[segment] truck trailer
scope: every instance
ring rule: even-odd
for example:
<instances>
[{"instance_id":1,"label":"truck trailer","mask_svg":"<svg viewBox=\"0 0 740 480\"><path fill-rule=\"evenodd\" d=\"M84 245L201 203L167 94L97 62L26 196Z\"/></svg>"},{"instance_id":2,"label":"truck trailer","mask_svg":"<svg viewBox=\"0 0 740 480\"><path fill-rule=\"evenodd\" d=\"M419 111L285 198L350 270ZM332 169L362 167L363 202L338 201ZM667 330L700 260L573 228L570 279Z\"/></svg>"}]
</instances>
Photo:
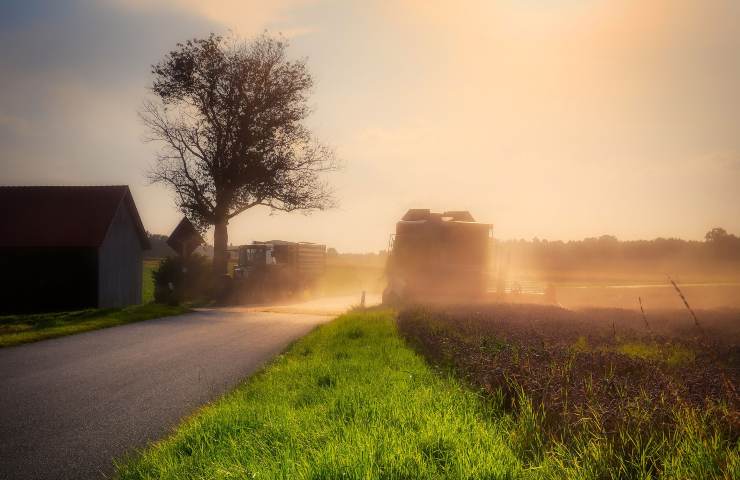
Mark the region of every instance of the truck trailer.
<instances>
[{"instance_id":1,"label":"truck trailer","mask_svg":"<svg viewBox=\"0 0 740 480\"><path fill-rule=\"evenodd\" d=\"M313 289L326 268L326 245L305 242L291 242L276 240L269 241L256 241L251 244L237 247L236 252L237 262L233 272L237 300L241 302L264 302L290 298L303 294Z\"/></svg>"}]
</instances>

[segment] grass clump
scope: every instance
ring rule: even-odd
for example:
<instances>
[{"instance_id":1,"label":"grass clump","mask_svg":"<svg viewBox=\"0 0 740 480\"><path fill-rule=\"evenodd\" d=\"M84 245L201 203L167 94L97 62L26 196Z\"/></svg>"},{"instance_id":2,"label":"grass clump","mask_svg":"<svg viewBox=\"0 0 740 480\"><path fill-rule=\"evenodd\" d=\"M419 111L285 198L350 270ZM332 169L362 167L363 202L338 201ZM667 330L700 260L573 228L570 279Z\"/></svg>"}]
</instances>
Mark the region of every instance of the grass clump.
<instances>
[{"instance_id":1,"label":"grass clump","mask_svg":"<svg viewBox=\"0 0 740 480\"><path fill-rule=\"evenodd\" d=\"M150 319L180 314L187 312L188 308L177 306L169 306L151 303L118 309L91 309L68 312L59 312L25 315L16 315L0 316L0 347L4 347L58 337Z\"/></svg>"},{"instance_id":2,"label":"grass clump","mask_svg":"<svg viewBox=\"0 0 740 480\"><path fill-rule=\"evenodd\" d=\"M628 356L645 360L650 360L662 362L672 366L679 366L693 362L696 356L694 351L684 346L676 344L666 344L639 342L628 342L617 346L615 350L618 352Z\"/></svg>"},{"instance_id":3,"label":"grass clump","mask_svg":"<svg viewBox=\"0 0 740 480\"><path fill-rule=\"evenodd\" d=\"M147 259L143 261L143 269L142 273L143 277L142 286L142 302L145 303L153 302L154 300L155 287L153 274L157 269L159 264L159 260L153 259Z\"/></svg>"},{"instance_id":4,"label":"grass clump","mask_svg":"<svg viewBox=\"0 0 740 480\"><path fill-rule=\"evenodd\" d=\"M217 402L203 409L180 426L171 437L153 445L138 456L118 465L118 473L121 479L215 479L238 478L277 479L426 479L437 478L502 479L518 477L521 473L520 461L509 446L505 418L488 415L479 397L455 380L436 373L397 336L393 315L389 312L353 312L321 327L298 342L260 373Z\"/></svg>"}]
</instances>

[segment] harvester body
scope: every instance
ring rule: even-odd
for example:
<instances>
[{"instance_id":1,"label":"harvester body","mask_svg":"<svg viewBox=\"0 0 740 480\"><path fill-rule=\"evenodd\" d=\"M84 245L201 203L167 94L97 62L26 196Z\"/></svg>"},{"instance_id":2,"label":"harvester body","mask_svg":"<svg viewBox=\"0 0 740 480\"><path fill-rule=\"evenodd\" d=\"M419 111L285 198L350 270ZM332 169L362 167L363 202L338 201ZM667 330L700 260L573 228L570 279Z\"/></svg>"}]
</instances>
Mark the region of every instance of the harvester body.
<instances>
[{"instance_id":1,"label":"harvester body","mask_svg":"<svg viewBox=\"0 0 740 480\"><path fill-rule=\"evenodd\" d=\"M476 222L468 211L452 211L441 213L434 213L427 209L411 209L396 225L396 233L392 236L390 253L387 268L388 286L383 294L386 302L403 301L427 301L431 300L450 301L484 297L488 287L488 271L492 225Z\"/></svg>"}]
</instances>

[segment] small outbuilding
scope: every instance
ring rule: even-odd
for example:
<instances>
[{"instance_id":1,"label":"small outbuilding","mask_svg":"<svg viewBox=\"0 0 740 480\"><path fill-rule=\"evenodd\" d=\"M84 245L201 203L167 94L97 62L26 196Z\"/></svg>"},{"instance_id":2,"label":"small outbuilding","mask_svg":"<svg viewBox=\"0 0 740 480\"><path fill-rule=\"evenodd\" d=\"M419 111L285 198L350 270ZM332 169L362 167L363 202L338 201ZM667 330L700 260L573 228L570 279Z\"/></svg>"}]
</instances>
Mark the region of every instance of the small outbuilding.
<instances>
[{"instance_id":1,"label":"small outbuilding","mask_svg":"<svg viewBox=\"0 0 740 480\"><path fill-rule=\"evenodd\" d=\"M0 313L11 313L117 307L142 303L142 285L143 251L149 248L149 241L128 186L32 186L28 187L0 187Z\"/></svg>"}]
</instances>

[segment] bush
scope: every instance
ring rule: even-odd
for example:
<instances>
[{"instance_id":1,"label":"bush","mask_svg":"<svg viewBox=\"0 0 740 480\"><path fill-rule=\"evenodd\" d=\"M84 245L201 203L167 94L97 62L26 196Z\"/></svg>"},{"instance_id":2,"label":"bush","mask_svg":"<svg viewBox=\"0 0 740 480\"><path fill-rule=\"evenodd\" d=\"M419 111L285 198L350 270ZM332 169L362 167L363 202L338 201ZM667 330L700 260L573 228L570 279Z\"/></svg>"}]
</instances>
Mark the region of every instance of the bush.
<instances>
[{"instance_id":1,"label":"bush","mask_svg":"<svg viewBox=\"0 0 740 480\"><path fill-rule=\"evenodd\" d=\"M157 303L176 305L185 301L203 300L208 297L211 287L210 265L208 259L201 255L194 254L185 260L181 257L167 257L161 261L157 269L152 272L155 286L154 298Z\"/></svg>"}]
</instances>

